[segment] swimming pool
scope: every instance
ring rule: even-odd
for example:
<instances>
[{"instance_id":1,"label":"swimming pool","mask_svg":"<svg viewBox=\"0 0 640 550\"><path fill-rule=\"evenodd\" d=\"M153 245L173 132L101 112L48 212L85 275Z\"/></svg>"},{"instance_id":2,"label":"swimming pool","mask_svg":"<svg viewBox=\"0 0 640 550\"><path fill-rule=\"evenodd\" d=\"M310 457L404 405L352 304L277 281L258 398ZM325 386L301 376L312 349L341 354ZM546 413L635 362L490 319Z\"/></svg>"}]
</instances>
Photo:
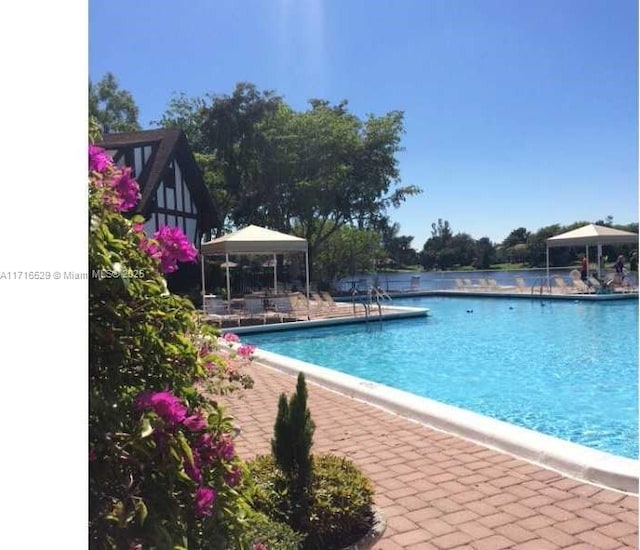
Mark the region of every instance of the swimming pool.
<instances>
[{"instance_id":1,"label":"swimming pool","mask_svg":"<svg viewBox=\"0 0 640 550\"><path fill-rule=\"evenodd\" d=\"M602 303L459 297L420 297L394 300L394 304L429 308L432 316L423 318L247 335L242 339L263 349L319 365L466 409L589 447L628 458L638 458L638 303L634 300Z\"/></svg>"}]
</instances>

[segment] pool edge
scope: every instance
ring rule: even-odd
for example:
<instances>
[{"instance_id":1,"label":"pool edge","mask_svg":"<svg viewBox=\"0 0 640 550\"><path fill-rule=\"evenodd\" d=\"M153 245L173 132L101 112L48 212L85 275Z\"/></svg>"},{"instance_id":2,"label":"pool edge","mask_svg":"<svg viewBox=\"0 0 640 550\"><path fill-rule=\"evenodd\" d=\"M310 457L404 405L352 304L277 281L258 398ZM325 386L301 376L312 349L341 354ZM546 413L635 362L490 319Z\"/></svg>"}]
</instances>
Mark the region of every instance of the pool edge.
<instances>
[{"instance_id":1,"label":"pool edge","mask_svg":"<svg viewBox=\"0 0 640 550\"><path fill-rule=\"evenodd\" d=\"M340 372L257 348L254 355L254 361L293 375L303 371L308 381L350 397L370 404L433 428L509 454L582 481L627 493L638 494L640 462L583 446L457 407L449 405Z\"/></svg>"}]
</instances>

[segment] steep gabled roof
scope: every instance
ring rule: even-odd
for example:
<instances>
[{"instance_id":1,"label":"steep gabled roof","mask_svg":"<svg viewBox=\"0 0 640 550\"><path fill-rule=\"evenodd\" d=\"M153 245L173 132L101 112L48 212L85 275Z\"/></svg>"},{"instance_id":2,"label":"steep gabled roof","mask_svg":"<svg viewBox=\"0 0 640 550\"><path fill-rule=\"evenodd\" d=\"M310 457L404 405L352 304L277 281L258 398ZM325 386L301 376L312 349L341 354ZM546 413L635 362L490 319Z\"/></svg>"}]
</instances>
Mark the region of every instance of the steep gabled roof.
<instances>
[{"instance_id":1,"label":"steep gabled roof","mask_svg":"<svg viewBox=\"0 0 640 550\"><path fill-rule=\"evenodd\" d=\"M221 226L220 218L216 207L204 183L200 169L196 162L192 151L184 132L179 128L166 128L105 135L101 143L96 144L106 149L121 151L128 148L151 145L153 149L152 155L142 172L135 176L141 188L141 199L137 211L145 215L150 213L153 206L152 199L162 180L166 167L175 158L178 162L187 181L189 189L197 206L203 229Z\"/></svg>"}]
</instances>

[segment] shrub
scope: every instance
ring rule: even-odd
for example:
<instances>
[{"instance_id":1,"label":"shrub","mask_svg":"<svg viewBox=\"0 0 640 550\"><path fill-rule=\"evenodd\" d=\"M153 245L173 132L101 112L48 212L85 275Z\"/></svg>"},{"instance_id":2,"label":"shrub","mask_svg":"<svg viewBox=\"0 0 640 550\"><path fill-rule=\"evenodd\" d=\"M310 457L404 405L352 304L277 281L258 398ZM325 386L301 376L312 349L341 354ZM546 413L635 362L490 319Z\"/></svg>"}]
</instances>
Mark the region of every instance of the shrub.
<instances>
[{"instance_id":1,"label":"shrub","mask_svg":"<svg viewBox=\"0 0 640 550\"><path fill-rule=\"evenodd\" d=\"M220 407L198 390L196 382L207 380L214 391L227 392L249 383L216 352L217 333L202 324L189 300L169 294L163 274L177 270L177 262L194 261L197 253L180 231L163 227L152 237L145 236L140 217L127 218L122 214L134 208L139 198L139 189L128 168L117 168L103 149L89 146L89 450L89 536L91 548L250 548L244 531L253 511L241 493L243 467L234 450L231 421Z\"/></svg>"},{"instance_id":2,"label":"shrub","mask_svg":"<svg viewBox=\"0 0 640 550\"><path fill-rule=\"evenodd\" d=\"M269 550L299 550L303 539L303 536L295 531L288 525L271 519L263 514L257 513L251 519L245 530L246 539L254 542L254 549L262 548Z\"/></svg>"},{"instance_id":3,"label":"shrub","mask_svg":"<svg viewBox=\"0 0 640 550\"><path fill-rule=\"evenodd\" d=\"M326 455L314 455L312 474L309 490L308 513L304 526L300 529L305 535L303 548L328 550L342 548L358 540L370 529L373 523L373 488L369 480L349 459L328 454ZM288 482L286 474L277 466L272 456L262 455L250 461L247 465L252 485L254 507L275 521L289 523L296 507L288 490Z\"/></svg>"},{"instance_id":4,"label":"shrub","mask_svg":"<svg viewBox=\"0 0 640 550\"><path fill-rule=\"evenodd\" d=\"M273 455L278 465L300 491L308 484L312 465L311 453L312 439L315 427L307 407L307 392L304 374L300 372L298 376L296 390L287 404L286 394L281 394L278 405L278 411L274 428L274 438L271 443Z\"/></svg>"},{"instance_id":5,"label":"shrub","mask_svg":"<svg viewBox=\"0 0 640 550\"><path fill-rule=\"evenodd\" d=\"M304 535L303 548L328 550L332 548L341 548L361 538L373 524L372 502L373 498L373 489L370 482L350 460L332 455L311 455L312 438L315 427L307 406L307 393L304 373L299 373L295 392L288 402L285 393L280 396L272 443L272 456L258 456L248 465L252 487L254 506L275 521L285 523Z\"/></svg>"}]
</instances>

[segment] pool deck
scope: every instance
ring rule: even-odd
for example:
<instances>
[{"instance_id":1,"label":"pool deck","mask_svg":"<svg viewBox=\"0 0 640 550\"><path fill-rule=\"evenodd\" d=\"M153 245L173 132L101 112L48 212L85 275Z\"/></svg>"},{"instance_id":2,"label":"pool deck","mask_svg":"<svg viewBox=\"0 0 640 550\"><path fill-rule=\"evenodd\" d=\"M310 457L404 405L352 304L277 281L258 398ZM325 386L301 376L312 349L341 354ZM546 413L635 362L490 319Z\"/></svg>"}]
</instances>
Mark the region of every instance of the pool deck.
<instances>
[{"instance_id":1,"label":"pool deck","mask_svg":"<svg viewBox=\"0 0 640 550\"><path fill-rule=\"evenodd\" d=\"M363 401L321 386L308 379L309 407L316 426L313 451L317 453L328 452L349 457L371 478L376 490L375 501L387 521L382 538L371 547L376 550L414 549L539 550L563 548L572 550L638 548L638 496L587 483L514 456L426 426ZM238 452L244 459L269 452L279 394L294 392L296 380L294 375L256 361L244 368L256 381L253 389L221 399L242 429L237 441Z\"/></svg>"}]
</instances>

